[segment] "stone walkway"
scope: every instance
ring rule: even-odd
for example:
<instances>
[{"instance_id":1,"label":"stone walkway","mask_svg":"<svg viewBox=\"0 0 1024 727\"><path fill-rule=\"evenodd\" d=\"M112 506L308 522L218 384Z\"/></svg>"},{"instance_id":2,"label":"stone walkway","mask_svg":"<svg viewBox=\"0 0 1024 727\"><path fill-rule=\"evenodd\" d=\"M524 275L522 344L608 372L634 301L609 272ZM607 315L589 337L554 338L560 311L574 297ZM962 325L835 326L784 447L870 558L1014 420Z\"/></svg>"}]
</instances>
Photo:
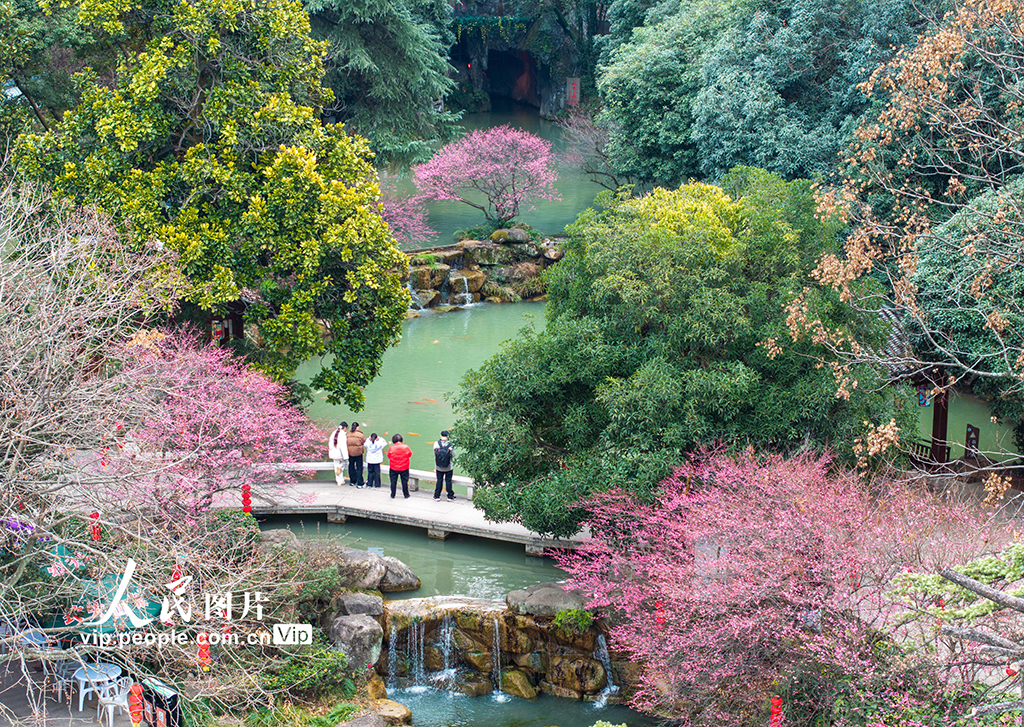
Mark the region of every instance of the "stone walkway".
<instances>
[{"instance_id":1,"label":"stone walkway","mask_svg":"<svg viewBox=\"0 0 1024 727\"><path fill-rule=\"evenodd\" d=\"M350 486L338 486L328 481L302 482L273 504L253 501L253 513L258 516L278 514L326 515L328 521L344 523L349 516L420 527L426 530L428 537L444 539L450 533L466 534L490 539L523 544L529 554L542 554L545 549L575 547L587 537L586 532L569 539L543 537L517 524L489 522L464 495L452 502L443 498L439 503L432 500L433 491L424 489L412 493L409 499L403 499L400 483L395 500L390 498L390 489L385 477L385 483L380 489L358 488Z\"/></svg>"}]
</instances>

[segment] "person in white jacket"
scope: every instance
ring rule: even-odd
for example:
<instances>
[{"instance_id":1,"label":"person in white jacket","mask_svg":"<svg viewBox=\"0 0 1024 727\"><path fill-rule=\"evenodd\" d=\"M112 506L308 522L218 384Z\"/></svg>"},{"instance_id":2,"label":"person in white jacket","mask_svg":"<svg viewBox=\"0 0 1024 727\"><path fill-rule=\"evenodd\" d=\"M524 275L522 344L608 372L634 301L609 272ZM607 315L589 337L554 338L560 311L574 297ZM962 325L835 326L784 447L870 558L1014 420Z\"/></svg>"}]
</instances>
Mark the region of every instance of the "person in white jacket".
<instances>
[{"instance_id":1,"label":"person in white jacket","mask_svg":"<svg viewBox=\"0 0 1024 727\"><path fill-rule=\"evenodd\" d=\"M336 484L340 486L345 484L345 474L348 463L347 432L348 428L348 423L343 421L339 425L332 433L328 440L328 446L329 458L334 462L334 468Z\"/></svg>"},{"instance_id":2,"label":"person in white jacket","mask_svg":"<svg viewBox=\"0 0 1024 727\"><path fill-rule=\"evenodd\" d=\"M381 488L381 466L384 456L383 452L386 445L386 441L375 433L371 433L370 437L365 441L364 446L366 452L367 472L367 487Z\"/></svg>"}]
</instances>

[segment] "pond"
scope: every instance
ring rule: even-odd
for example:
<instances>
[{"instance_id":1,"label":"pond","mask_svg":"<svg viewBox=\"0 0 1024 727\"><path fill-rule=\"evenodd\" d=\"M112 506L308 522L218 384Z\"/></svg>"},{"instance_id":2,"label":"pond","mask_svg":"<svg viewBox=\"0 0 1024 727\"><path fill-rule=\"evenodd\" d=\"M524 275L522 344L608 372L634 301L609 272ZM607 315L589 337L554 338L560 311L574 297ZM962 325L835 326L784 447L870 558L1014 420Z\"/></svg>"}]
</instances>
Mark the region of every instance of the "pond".
<instances>
[{"instance_id":1,"label":"pond","mask_svg":"<svg viewBox=\"0 0 1024 727\"><path fill-rule=\"evenodd\" d=\"M522 545L484 539L466 535L452 534L445 541L428 539L423 529L352 518L345 524L328 523L325 517L280 516L272 518L262 525L263 529L289 528L301 539L342 538L344 546L362 549L379 548L381 554L395 557L410 566L423 583L420 590L389 595L389 599L455 595L503 601L508 592L538 583L562 580L567 575L558 569L551 558L527 556Z\"/></svg>"},{"instance_id":2,"label":"pond","mask_svg":"<svg viewBox=\"0 0 1024 727\"><path fill-rule=\"evenodd\" d=\"M315 399L308 409L308 414L328 432L340 421L358 421L362 431L368 435L374 432L390 441L391 434L400 433L414 452L411 464L413 469L434 470L432 444L443 430L452 428L455 418L448 395L457 390L460 380L469 370L477 368L498 351L502 342L514 338L524 326L531 325L538 331L544 328L544 303L522 303L518 304L478 304L447 313L424 312L421 316L404 322L401 343L385 352L380 375L365 389L366 405L362 412L352 412L347 406L327 404L323 391L315 391ZM319 358L299 366L297 378L307 384L319 369ZM456 450L455 474L463 474L459 468Z\"/></svg>"}]
</instances>

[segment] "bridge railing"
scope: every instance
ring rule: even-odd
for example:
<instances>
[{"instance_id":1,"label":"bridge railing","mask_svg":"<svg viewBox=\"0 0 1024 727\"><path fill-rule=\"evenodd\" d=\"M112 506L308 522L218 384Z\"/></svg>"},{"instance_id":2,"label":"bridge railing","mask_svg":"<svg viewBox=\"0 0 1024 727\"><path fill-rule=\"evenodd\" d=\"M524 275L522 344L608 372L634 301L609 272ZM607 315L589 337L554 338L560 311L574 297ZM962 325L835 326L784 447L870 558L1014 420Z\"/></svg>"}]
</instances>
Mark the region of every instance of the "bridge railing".
<instances>
[{"instance_id":1,"label":"bridge railing","mask_svg":"<svg viewBox=\"0 0 1024 727\"><path fill-rule=\"evenodd\" d=\"M279 469L290 471L334 471L334 465L332 461L322 462L283 463L276 465ZM436 475L434 471L409 469L410 490L419 489L421 481L426 489L432 489L436 483ZM471 478L463 476L453 475L452 479L453 485L458 485L466 488L468 498L472 501L476 482ZM382 487L388 487L387 476L390 471L389 466L381 464Z\"/></svg>"}]
</instances>

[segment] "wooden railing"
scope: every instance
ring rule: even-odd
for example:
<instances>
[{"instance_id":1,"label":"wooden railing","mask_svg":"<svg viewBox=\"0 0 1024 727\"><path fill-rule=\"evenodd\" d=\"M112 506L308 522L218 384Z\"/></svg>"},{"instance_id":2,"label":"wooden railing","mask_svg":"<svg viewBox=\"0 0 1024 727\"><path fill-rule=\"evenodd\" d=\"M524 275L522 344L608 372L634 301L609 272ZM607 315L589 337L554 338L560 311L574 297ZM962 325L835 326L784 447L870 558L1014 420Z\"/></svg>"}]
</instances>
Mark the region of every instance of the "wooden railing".
<instances>
[{"instance_id":1,"label":"wooden railing","mask_svg":"<svg viewBox=\"0 0 1024 727\"><path fill-rule=\"evenodd\" d=\"M921 439L910 443L910 457L918 465L931 469L950 462L951 449L951 445L941 445L935 446L931 440L925 440Z\"/></svg>"}]
</instances>

